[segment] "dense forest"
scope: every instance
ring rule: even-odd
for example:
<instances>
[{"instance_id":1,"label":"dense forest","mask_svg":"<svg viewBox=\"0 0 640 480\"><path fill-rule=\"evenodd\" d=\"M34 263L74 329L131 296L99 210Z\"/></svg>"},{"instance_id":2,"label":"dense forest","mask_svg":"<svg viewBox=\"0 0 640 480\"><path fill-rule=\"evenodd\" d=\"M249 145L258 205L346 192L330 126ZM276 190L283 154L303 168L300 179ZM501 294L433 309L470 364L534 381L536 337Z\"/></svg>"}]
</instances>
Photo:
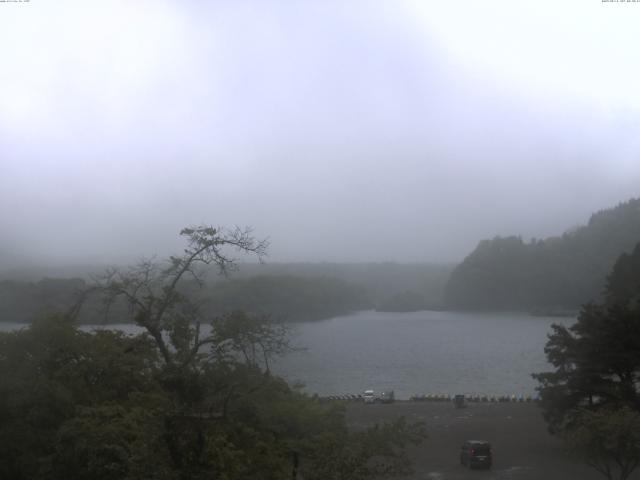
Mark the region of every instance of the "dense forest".
<instances>
[{"instance_id":1,"label":"dense forest","mask_svg":"<svg viewBox=\"0 0 640 480\"><path fill-rule=\"evenodd\" d=\"M439 310L443 308L441 301L437 300L426 301L423 295L413 291L409 290L395 294L377 305L375 310L383 312L412 312L424 310Z\"/></svg>"},{"instance_id":2,"label":"dense forest","mask_svg":"<svg viewBox=\"0 0 640 480\"><path fill-rule=\"evenodd\" d=\"M372 307L370 298L365 294L364 289L340 279L330 278L308 278L288 276L259 276L240 279L231 278L213 283L202 289L193 283L185 282L181 292L198 298L202 313L211 316L219 315L236 310L242 310L256 314L267 314L280 321L302 321L322 319ZM66 312L71 310L83 291L90 289L91 284L82 279L44 279L37 282L0 281L0 321L28 323L49 312ZM90 297L85 300L78 320L82 323L122 323L126 314L126 307L117 301L105 315L100 299Z\"/></svg>"},{"instance_id":3,"label":"dense forest","mask_svg":"<svg viewBox=\"0 0 640 480\"><path fill-rule=\"evenodd\" d=\"M401 295L408 291L420 295L424 304L441 304L444 296L445 286L455 265L446 263L419 263L407 264L391 262L365 263L268 263L262 264L241 264L238 272L234 273L234 278L242 278L263 275L287 275L299 277L326 277L340 279L363 288L367 296L375 306L381 305L397 295Z\"/></svg>"},{"instance_id":4,"label":"dense forest","mask_svg":"<svg viewBox=\"0 0 640 480\"><path fill-rule=\"evenodd\" d=\"M572 229L561 236L526 242L520 237L500 237L481 241L474 251L454 270L446 287L445 300L448 308L479 309L527 309L545 312L576 310L581 304L600 299L604 288L606 277L617 259L622 253L629 252L640 239L640 199L632 199L611 209L601 211L592 215L587 225Z\"/></svg>"},{"instance_id":5,"label":"dense forest","mask_svg":"<svg viewBox=\"0 0 640 480\"><path fill-rule=\"evenodd\" d=\"M206 312L215 315L237 309L258 313L268 313L287 322L322 319L363 309L375 308L381 311L412 311L426 309L523 309L545 313L574 313L583 303L598 300L604 288L606 276L618 256L631 250L640 238L640 199L632 199L613 208L595 213L586 225L571 230L558 237L526 241L517 236L501 237L481 241L474 251L456 267L446 264L362 263L358 264L308 263L241 264L232 276L217 276L211 271L209 287L197 293ZM72 303L78 292L89 285L89 277L101 271L96 266L82 269L61 269L62 276L72 273L81 278L42 278L41 274L56 275L56 269L45 270L35 268L0 273L0 315L0 321L29 322L45 311L65 311ZM89 302L81 321L94 321L101 305ZM119 322L117 305L109 321ZM187 293L194 294L195 286L186 284Z\"/></svg>"},{"instance_id":6,"label":"dense forest","mask_svg":"<svg viewBox=\"0 0 640 480\"><path fill-rule=\"evenodd\" d=\"M415 310L441 305L445 284L453 267L445 264L417 264L413 265L389 263L354 264L310 263L293 264L279 263L272 264L244 263L227 277L210 270L206 288L200 290L196 284L185 282L184 293L197 295L205 312L211 316L238 309L260 314L267 314L284 321L302 321L323 319L359 310L375 308L397 311ZM97 266L87 266L80 268L36 268L7 271L0 276L0 321L29 322L50 311L65 312L71 307L81 291L89 287L93 278L99 277L106 268ZM95 299L88 299L79 318L82 323L93 323L105 321L101 304ZM116 305L110 310L107 322L122 322L123 309ZM66 274L74 278L63 278Z\"/></svg>"},{"instance_id":7,"label":"dense forest","mask_svg":"<svg viewBox=\"0 0 640 480\"><path fill-rule=\"evenodd\" d=\"M425 437L424 424L409 424L403 419L355 431L347 427L344 405L307 396L272 374L270 366L273 359L292 350L286 328L264 316L235 311L209 320L209 333L200 329L199 301L178 288L183 282L201 279L196 266L213 264L222 272L231 267L223 248L235 247L260 256L264 247L242 231L222 232L211 227L183 229L188 245L183 255L159 264L148 261L106 274L91 290L106 310L118 299L125 305L122 321L138 324L144 333L132 336L111 329L89 333L78 330L74 313L45 316L24 329L0 334L0 478L16 480L39 479L163 480L246 479L368 479L407 475L412 470L404 447L420 443Z\"/></svg>"},{"instance_id":8,"label":"dense forest","mask_svg":"<svg viewBox=\"0 0 640 480\"><path fill-rule=\"evenodd\" d=\"M577 457L609 479L628 479L640 464L640 392L637 387L640 374L640 242L631 252L620 255L607 279L602 302L584 304L574 325L554 324L544 351L552 370L532 375L539 381L540 405L551 432L565 439L567 445Z\"/></svg>"},{"instance_id":9,"label":"dense forest","mask_svg":"<svg viewBox=\"0 0 640 480\"><path fill-rule=\"evenodd\" d=\"M272 276L263 275L242 279L232 279L217 283L200 293L206 309L210 314L217 315L236 310L242 310L256 314L267 314L282 321L300 321L322 319L359 310L371 308L371 301L367 296L363 288L340 279L325 277L300 277L284 275Z\"/></svg>"},{"instance_id":10,"label":"dense forest","mask_svg":"<svg viewBox=\"0 0 640 480\"><path fill-rule=\"evenodd\" d=\"M77 278L67 279L56 278L58 279L45 278L36 282L32 282L8 280L0 281L0 321L6 321L23 323L30 322L51 312L66 312L77 301L79 292L87 287L85 280Z\"/></svg>"}]
</instances>

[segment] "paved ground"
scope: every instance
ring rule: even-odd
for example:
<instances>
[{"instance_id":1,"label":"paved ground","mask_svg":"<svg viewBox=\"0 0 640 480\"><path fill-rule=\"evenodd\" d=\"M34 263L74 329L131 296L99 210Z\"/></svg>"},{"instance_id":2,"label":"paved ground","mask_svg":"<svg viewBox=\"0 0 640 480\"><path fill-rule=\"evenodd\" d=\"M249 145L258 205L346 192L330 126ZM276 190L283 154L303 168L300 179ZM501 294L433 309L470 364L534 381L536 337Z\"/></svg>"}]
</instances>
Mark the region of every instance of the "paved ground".
<instances>
[{"instance_id":1,"label":"paved ground","mask_svg":"<svg viewBox=\"0 0 640 480\"><path fill-rule=\"evenodd\" d=\"M415 464L415 474L412 479L437 480L478 479L487 480L530 480L596 480L605 478L590 468L569 457L564 450L562 442L548 433L537 404L527 403L471 403L466 409L456 409L449 403L415 402L397 402L389 405L376 404L368 405L358 403L349 405L347 412L350 425L363 426L403 416L412 421L422 421L426 423L429 438L420 446L411 450L410 454ZM463 441L469 439L489 440L493 446L494 465L491 470L469 470L459 464L459 451ZM631 478L640 479L638 470Z\"/></svg>"}]
</instances>

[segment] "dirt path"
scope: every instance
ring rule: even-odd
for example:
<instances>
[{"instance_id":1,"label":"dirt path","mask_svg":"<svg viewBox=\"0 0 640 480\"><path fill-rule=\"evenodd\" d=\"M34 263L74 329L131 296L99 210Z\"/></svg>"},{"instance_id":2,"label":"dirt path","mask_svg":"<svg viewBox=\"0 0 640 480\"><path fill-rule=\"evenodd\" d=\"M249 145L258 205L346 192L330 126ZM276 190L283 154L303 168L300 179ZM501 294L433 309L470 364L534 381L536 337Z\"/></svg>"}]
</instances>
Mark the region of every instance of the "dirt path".
<instances>
[{"instance_id":1,"label":"dirt path","mask_svg":"<svg viewBox=\"0 0 640 480\"><path fill-rule=\"evenodd\" d=\"M471 403L466 409L456 409L449 403L431 403L397 402L389 405L376 404L372 405L356 404L349 405L347 413L349 423L357 427L404 416L410 421L422 421L426 423L429 438L420 446L411 450L410 454L414 462L415 472L413 479L453 480L461 479L566 480L601 480L605 478L590 468L567 456L561 441L548 433L537 405L528 403ZM459 464L459 452L461 444L468 439L488 440L492 443L494 455L494 467L490 470L469 470ZM640 479L640 471L636 471L633 480Z\"/></svg>"}]
</instances>

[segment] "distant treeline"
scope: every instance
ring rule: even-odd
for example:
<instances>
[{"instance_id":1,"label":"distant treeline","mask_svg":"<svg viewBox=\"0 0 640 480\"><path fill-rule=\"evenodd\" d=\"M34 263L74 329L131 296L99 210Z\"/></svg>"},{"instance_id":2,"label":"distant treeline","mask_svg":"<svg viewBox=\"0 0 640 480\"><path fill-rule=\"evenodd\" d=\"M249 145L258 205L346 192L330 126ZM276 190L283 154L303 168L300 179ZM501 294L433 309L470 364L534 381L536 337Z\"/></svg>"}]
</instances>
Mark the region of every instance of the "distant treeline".
<instances>
[{"instance_id":1,"label":"distant treeline","mask_svg":"<svg viewBox=\"0 0 640 480\"><path fill-rule=\"evenodd\" d=\"M6 280L0 282L0 321L13 322L30 322L37 318L55 312L66 313L77 299L80 291L86 287L85 281L77 278L71 279L56 279L46 278L36 282L29 282Z\"/></svg>"},{"instance_id":2,"label":"distant treeline","mask_svg":"<svg viewBox=\"0 0 640 480\"><path fill-rule=\"evenodd\" d=\"M584 303L599 300L608 274L617 258L640 242L640 199L632 199L613 208L595 213L586 225L567 232L561 236L527 242L516 236L484 240L456 267L446 264L348 263L308 263L240 264L230 278L218 276L211 272L209 286L199 294L205 314L210 316L237 309L267 314L286 321L316 320L370 308L395 312L437 309L527 310L543 314L561 314L575 311ZM54 311L66 311L78 293L90 283L82 279L46 278L38 281L0 280L0 321L28 322L40 315ZM88 301L80 321L95 321L103 307L94 300ZM0 278L38 278L38 268L0 273ZM73 272L85 278L101 273L102 267L87 267ZM121 306L115 305L108 320L114 323L124 316ZM56 274L50 268L46 274Z\"/></svg>"},{"instance_id":3,"label":"distant treeline","mask_svg":"<svg viewBox=\"0 0 640 480\"><path fill-rule=\"evenodd\" d=\"M232 279L216 282L200 292L190 288L190 294L196 293L200 299L202 313L205 318L236 310L270 315L275 319L286 321L300 321L321 319L365 309L372 308L371 301L365 294L364 289L340 279L330 278L305 278L289 276L259 276L245 279ZM81 279L44 279L38 282L24 282L6 281L0 282L0 321L28 322L52 312L66 313L79 297L80 292L90 285ZM123 305L113 305L107 317L101 312L104 308L99 299L89 296L81 310L80 321L94 323L98 320L116 324L126 318Z\"/></svg>"},{"instance_id":4,"label":"distant treeline","mask_svg":"<svg viewBox=\"0 0 640 480\"><path fill-rule=\"evenodd\" d=\"M382 311L400 312L442 308L444 301L444 290L454 265L450 264L424 263L406 264L387 262L380 263L280 263L259 265L255 264L245 264L240 266L240 270L233 278L246 278L258 275L291 276L306 278L325 277L343 280L348 283L362 288L369 307Z\"/></svg>"},{"instance_id":5,"label":"distant treeline","mask_svg":"<svg viewBox=\"0 0 640 480\"><path fill-rule=\"evenodd\" d=\"M282 321L304 321L324 319L361 310L376 308L389 311L402 311L419 310L435 303L430 296L428 305L424 292L405 291L399 294L388 293L376 298L376 290L341 278L321 276L299 276L280 274L219 278L199 292L194 285L187 286L188 294L195 294L199 298L203 317L208 318L235 310L242 310L257 314L265 314ZM28 322L53 312L65 313L75 304L81 293L90 286L90 282L83 279L57 279L47 278L36 282L4 280L0 282L0 321ZM124 304L115 304L109 310L107 317L104 312L104 306L98 296L88 296L79 316L80 323L120 323L127 317ZM420 282L414 282L414 290L420 291ZM445 285L442 279L440 290ZM411 286L413 282L404 282Z\"/></svg>"},{"instance_id":6,"label":"distant treeline","mask_svg":"<svg viewBox=\"0 0 640 480\"><path fill-rule=\"evenodd\" d=\"M640 199L632 199L613 208L593 214L587 225L572 230L561 236L526 242L520 237L500 237L481 241L477 247L453 272L446 286L445 301L448 308L477 309L525 309L550 313L578 308L581 304L599 300L604 289L607 275L620 255L631 250L640 240Z\"/></svg>"},{"instance_id":7,"label":"distant treeline","mask_svg":"<svg viewBox=\"0 0 640 480\"><path fill-rule=\"evenodd\" d=\"M210 316L237 309L266 314L287 321L301 321L322 319L345 314L358 310L376 308L389 311L419 310L442 304L444 287L453 267L449 265L427 264L398 264L392 263L360 264L308 263L293 264L278 263L274 264L241 264L240 269L229 277L218 276L212 271L208 276L211 281L205 289L198 293L205 315ZM56 269L36 269L10 271L12 277L21 279L0 281L0 321L29 322L40 316L53 312L66 312L78 297L79 293L90 285L89 277L100 274L104 267L88 266L84 268L60 270L61 276L71 273L85 278L46 278L39 280L29 280L41 274L56 275ZM81 312L80 321L94 323L98 320L118 323L126 316L122 305L114 305L105 320L103 307L98 298L89 297ZM192 285L188 293L193 293L196 287Z\"/></svg>"},{"instance_id":8,"label":"distant treeline","mask_svg":"<svg viewBox=\"0 0 640 480\"><path fill-rule=\"evenodd\" d=\"M396 294L381 302L376 305L376 310L383 312L411 312L425 310L440 310L444 309L444 302L440 299L433 298L427 299L423 294L410 290L409 290Z\"/></svg>"},{"instance_id":9,"label":"distant treeline","mask_svg":"<svg viewBox=\"0 0 640 480\"><path fill-rule=\"evenodd\" d=\"M261 275L256 277L232 279L215 283L200 294L205 309L209 315L219 315L230 311L241 310L255 314L267 314L277 320L290 321L302 321L322 319L371 308L371 300L366 294L364 288L337 278L323 277L299 277L288 275Z\"/></svg>"}]
</instances>

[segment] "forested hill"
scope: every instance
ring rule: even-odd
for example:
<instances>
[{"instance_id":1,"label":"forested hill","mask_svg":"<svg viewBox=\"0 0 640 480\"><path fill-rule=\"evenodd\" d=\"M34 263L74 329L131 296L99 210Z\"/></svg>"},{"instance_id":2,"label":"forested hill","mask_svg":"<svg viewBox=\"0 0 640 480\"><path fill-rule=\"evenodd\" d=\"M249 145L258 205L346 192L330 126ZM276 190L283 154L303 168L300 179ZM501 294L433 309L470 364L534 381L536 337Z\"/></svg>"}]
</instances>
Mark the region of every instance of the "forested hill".
<instances>
[{"instance_id":1,"label":"forested hill","mask_svg":"<svg viewBox=\"0 0 640 480\"><path fill-rule=\"evenodd\" d=\"M379 307L383 310L403 311L439 307L443 304L444 288L453 266L446 264L403 264L387 263L351 264L313 263L282 264L241 264L240 269L229 278L217 275L213 268L208 276L209 286L198 293L205 313L213 315L240 308L255 313L268 313L277 318L291 321L323 319L359 310ZM77 298L78 291L89 287L91 276L99 276L106 267L98 265L81 267L33 268L0 272L0 321L29 322L47 313L67 311ZM83 322L96 322L95 318L102 318L103 304L96 298L89 298L79 319ZM124 310L112 307L110 321L123 321ZM184 288L191 288L192 293L199 289L187 284ZM125 272L128 267L118 267Z\"/></svg>"},{"instance_id":2,"label":"forested hill","mask_svg":"<svg viewBox=\"0 0 640 480\"><path fill-rule=\"evenodd\" d=\"M561 236L527 242L516 236L495 238L481 241L474 251L459 265L454 269L445 289L445 300L448 308L475 309L522 309L548 311L567 309L577 309L581 304L600 299L607 276L620 254L631 251L640 240L640 199L632 199L611 209L601 211L592 215L587 225L569 231Z\"/></svg>"},{"instance_id":3,"label":"forested hill","mask_svg":"<svg viewBox=\"0 0 640 480\"><path fill-rule=\"evenodd\" d=\"M269 276L262 275L256 277L233 279L217 283L201 293L204 309L211 315L218 315L237 310L241 310L252 313L269 315L276 319L286 321L299 321L323 319L371 308L371 301L364 288L337 278L323 277Z\"/></svg>"},{"instance_id":4,"label":"forested hill","mask_svg":"<svg viewBox=\"0 0 640 480\"><path fill-rule=\"evenodd\" d=\"M201 313L207 318L237 310L258 314L267 314L278 320L289 321L317 320L350 313L354 311L372 308L372 301L363 288L338 278L320 277L266 276L232 279L216 282L200 291L195 284L185 283L184 293L196 296L201 307ZM63 313L68 312L78 298L79 292L91 286L82 279L44 279L37 282L0 281L0 321L29 322L53 312ZM101 321L120 323L130 321L126 307L118 302L112 306L108 318L104 318L104 306L100 296L89 296L82 309L79 319L81 323L94 323Z\"/></svg>"}]
</instances>

